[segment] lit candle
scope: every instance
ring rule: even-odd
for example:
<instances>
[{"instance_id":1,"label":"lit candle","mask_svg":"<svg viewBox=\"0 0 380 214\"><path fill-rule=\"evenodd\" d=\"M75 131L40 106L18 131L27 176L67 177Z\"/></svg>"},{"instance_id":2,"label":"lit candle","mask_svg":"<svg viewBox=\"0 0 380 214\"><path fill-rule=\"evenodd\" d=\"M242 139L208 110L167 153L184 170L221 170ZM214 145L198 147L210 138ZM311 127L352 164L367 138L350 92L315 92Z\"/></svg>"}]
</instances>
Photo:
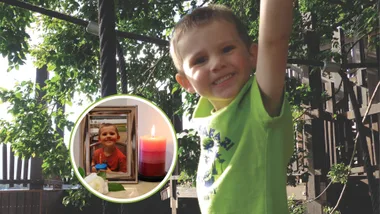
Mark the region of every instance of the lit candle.
<instances>
[{"instance_id":1,"label":"lit candle","mask_svg":"<svg viewBox=\"0 0 380 214\"><path fill-rule=\"evenodd\" d=\"M166 138L161 136L155 136L155 128L153 124L150 136L144 136L140 137L140 145L139 168L139 173L144 176L150 177L163 176L166 174L165 169L166 147Z\"/></svg>"}]
</instances>

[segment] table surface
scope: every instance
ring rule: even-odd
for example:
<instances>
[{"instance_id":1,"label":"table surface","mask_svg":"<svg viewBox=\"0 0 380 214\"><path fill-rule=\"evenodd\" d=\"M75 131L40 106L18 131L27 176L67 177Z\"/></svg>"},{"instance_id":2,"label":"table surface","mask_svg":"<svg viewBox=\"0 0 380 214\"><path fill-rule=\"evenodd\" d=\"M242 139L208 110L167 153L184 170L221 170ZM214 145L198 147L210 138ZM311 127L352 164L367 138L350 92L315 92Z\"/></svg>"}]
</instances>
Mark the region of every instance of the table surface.
<instances>
[{"instance_id":1,"label":"table surface","mask_svg":"<svg viewBox=\"0 0 380 214\"><path fill-rule=\"evenodd\" d=\"M132 198L137 197L143 195L147 193L153 189L158 185L161 183L159 182L150 182L140 181L136 184L121 184L124 186L125 190L122 191L110 192L107 194L106 195L110 197L124 199Z\"/></svg>"}]
</instances>

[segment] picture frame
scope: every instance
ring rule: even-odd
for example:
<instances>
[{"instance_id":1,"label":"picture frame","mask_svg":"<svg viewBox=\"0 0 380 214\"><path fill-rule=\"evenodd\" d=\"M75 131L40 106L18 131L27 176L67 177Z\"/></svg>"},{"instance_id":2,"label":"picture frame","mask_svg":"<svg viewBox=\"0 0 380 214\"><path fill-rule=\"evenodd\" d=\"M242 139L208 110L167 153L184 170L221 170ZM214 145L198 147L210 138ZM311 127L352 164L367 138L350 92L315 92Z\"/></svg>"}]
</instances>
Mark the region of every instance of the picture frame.
<instances>
[{"instance_id":1,"label":"picture frame","mask_svg":"<svg viewBox=\"0 0 380 214\"><path fill-rule=\"evenodd\" d=\"M82 127L83 147L83 166L85 166L85 173L87 177L91 172L91 163L95 150L101 148L102 146L98 139L99 126L104 123L115 125L119 131L120 138L115 145L126 157L127 172L106 172L106 177L109 182L120 183L138 183L138 127L138 120L137 116L138 106L128 106L122 107L100 106L92 109L84 118Z\"/></svg>"}]
</instances>

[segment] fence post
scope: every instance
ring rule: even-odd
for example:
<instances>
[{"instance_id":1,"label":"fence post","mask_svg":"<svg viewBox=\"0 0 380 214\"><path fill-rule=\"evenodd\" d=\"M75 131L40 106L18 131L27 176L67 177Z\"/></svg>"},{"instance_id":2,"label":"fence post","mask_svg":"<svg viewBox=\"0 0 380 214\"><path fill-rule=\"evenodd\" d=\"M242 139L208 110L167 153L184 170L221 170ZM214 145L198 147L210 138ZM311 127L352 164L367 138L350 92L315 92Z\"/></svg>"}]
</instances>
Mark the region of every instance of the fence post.
<instances>
[{"instance_id":1,"label":"fence post","mask_svg":"<svg viewBox=\"0 0 380 214\"><path fill-rule=\"evenodd\" d=\"M30 178L31 182L30 185L30 189L43 189L44 179L43 181L42 170L42 165L43 161L41 157L35 157L31 159L30 172ZM40 68L37 68L36 73L36 84L40 85L39 90L36 86L36 91L38 95L37 99L44 104L41 98L45 95L44 92L40 90L41 89L46 85L45 82L48 78L48 73L46 64Z\"/></svg>"},{"instance_id":2,"label":"fence post","mask_svg":"<svg viewBox=\"0 0 380 214\"><path fill-rule=\"evenodd\" d=\"M305 121L305 137L306 141L305 143L312 158L307 158L310 176L307 185L307 195L308 199L315 198L321 190L320 186L321 178L320 173L316 173L322 169L322 176L325 172L325 153L323 135L324 133L323 122L321 118L322 108L320 101L322 89L321 74L320 70L309 67L309 81L310 87L314 94L313 95L314 98L311 104L312 109L318 109L319 118L315 118ZM316 18L311 12L304 15L304 23L312 23L308 26L304 27L308 29L305 35L305 43L307 44L308 52L308 59L312 61L318 52L320 44L318 35L316 31ZM322 214L322 204L320 199L307 204L307 213Z\"/></svg>"}]
</instances>

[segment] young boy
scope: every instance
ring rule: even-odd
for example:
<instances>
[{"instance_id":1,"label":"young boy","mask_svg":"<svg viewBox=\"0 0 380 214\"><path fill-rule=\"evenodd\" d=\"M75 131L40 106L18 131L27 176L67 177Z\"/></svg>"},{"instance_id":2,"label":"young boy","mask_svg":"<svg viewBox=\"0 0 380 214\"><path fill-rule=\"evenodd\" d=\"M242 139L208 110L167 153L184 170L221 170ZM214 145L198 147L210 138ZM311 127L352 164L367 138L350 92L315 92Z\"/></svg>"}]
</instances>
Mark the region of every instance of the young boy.
<instances>
[{"instance_id":1,"label":"young boy","mask_svg":"<svg viewBox=\"0 0 380 214\"><path fill-rule=\"evenodd\" d=\"M99 133L98 137L100 142L101 142L103 147L96 150L93 155L91 163L91 171L96 172L95 164L99 164L106 163L107 167L106 171L109 172L115 171L122 172L126 172L126 156L116 147L116 143L120 138L120 136L116 126L112 124L106 124L101 124L99 128Z\"/></svg>"},{"instance_id":2,"label":"young boy","mask_svg":"<svg viewBox=\"0 0 380 214\"><path fill-rule=\"evenodd\" d=\"M288 213L286 191L286 167L293 150L293 132L290 108L284 97L284 85L288 46L292 20L292 0L261 0L259 36L258 45L252 43L245 28L239 19L226 7L215 5L204 8L199 8L182 18L176 25L171 42L171 55L178 72L176 79L179 84L190 93L197 93L201 96L192 119L200 124L199 133L201 137L201 152L197 175L197 194L202 213L228 214L281 214ZM253 75L254 68L257 72Z\"/></svg>"}]
</instances>

